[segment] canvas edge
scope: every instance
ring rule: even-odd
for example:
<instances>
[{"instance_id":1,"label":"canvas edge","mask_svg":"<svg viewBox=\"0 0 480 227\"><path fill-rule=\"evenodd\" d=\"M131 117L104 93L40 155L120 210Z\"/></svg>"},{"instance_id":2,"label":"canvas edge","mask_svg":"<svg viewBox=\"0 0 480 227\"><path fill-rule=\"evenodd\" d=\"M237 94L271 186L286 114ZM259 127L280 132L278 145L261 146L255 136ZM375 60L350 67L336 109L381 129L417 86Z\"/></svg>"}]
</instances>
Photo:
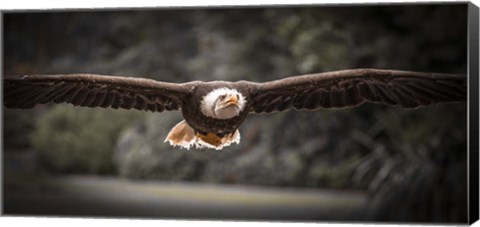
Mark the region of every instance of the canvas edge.
<instances>
[{"instance_id":1,"label":"canvas edge","mask_svg":"<svg viewBox=\"0 0 480 227\"><path fill-rule=\"evenodd\" d=\"M469 119L469 140L468 175L468 220L469 224L472 224L478 220L479 216L479 8L471 2L468 5L468 70L469 102L468 109Z\"/></svg>"}]
</instances>

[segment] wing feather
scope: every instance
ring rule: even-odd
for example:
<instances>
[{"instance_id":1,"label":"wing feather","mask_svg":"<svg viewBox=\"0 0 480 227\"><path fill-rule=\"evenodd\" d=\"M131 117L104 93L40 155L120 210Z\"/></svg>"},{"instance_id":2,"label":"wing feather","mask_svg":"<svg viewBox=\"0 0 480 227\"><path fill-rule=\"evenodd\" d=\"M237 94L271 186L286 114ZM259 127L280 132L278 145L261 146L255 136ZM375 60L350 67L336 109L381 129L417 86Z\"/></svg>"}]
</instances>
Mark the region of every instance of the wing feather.
<instances>
[{"instance_id":1,"label":"wing feather","mask_svg":"<svg viewBox=\"0 0 480 227\"><path fill-rule=\"evenodd\" d=\"M7 108L33 108L36 104L55 103L70 103L75 106L133 109L160 112L166 110L178 110L182 105L185 99L191 92L194 83L183 84L179 84L163 82L147 79L89 74L66 74L64 75L39 75L11 76L3 78L4 84L4 103Z\"/></svg>"},{"instance_id":2,"label":"wing feather","mask_svg":"<svg viewBox=\"0 0 480 227\"><path fill-rule=\"evenodd\" d=\"M321 108L339 108L354 107L366 103L374 103L411 108L445 102L453 102L466 100L467 95L466 76L450 74L426 73L392 70L370 69L356 69L297 76L264 83L250 83L251 90L250 97L252 104L251 112L260 113L267 113L291 109L304 110L313 110ZM281 97L290 97L287 100Z\"/></svg>"}]
</instances>

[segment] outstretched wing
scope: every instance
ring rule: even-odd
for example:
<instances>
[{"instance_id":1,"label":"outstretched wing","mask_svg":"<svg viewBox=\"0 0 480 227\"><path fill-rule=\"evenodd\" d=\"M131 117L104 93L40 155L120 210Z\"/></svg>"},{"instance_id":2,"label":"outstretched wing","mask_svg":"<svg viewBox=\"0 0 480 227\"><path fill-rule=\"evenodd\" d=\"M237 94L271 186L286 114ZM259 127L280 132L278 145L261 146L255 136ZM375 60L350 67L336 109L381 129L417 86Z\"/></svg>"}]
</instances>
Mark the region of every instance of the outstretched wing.
<instances>
[{"instance_id":1,"label":"outstretched wing","mask_svg":"<svg viewBox=\"0 0 480 227\"><path fill-rule=\"evenodd\" d=\"M450 102L466 100L467 95L466 76L449 74L425 73L391 70L367 69L355 69L297 76L264 83L251 83L250 101L252 105L251 112L260 113L267 113L286 110L292 108L299 110L313 110L321 108L337 108L354 107L366 102L384 104L409 108L429 105L442 102Z\"/></svg>"},{"instance_id":2,"label":"outstretched wing","mask_svg":"<svg viewBox=\"0 0 480 227\"><path fill-rule=\"evenodd\" d=\"M31 108L40 103L70 103L75 106L94 107L104 107L145 110L160 112L164 110L176 110L181 107L184 97L189 94L191 84L180 84L161 82L148 79L98 75L92 74L69 74L65 75L33 75L5 77L3 80L4 84L4 103L6 108Z\"/></svg>"}]
</instances>

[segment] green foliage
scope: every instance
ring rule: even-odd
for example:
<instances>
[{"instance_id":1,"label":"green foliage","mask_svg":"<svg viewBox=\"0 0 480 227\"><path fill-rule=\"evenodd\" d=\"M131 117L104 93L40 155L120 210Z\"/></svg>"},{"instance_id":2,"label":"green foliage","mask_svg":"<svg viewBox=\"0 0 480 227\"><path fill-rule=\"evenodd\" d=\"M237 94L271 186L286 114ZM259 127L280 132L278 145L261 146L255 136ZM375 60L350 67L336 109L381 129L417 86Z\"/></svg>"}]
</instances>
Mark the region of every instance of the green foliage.
<instances>
[{"instance_id":1,"label":"green foliage","mask_svg":"<svg viewBox=\"0 0 480 227\"><path fill-rule=\"evenodd\" d=\"M114 172L114 167L112 163L112 156L117 139L122 130L136 120L143 116L143 113L138 111L128 111L105 109L76 108L66 105L56 105L39 119L32 137L33 147L37 150L42 161L50 168L55 171L78 173L110 173Z\"/></svg>"}]
</instances>

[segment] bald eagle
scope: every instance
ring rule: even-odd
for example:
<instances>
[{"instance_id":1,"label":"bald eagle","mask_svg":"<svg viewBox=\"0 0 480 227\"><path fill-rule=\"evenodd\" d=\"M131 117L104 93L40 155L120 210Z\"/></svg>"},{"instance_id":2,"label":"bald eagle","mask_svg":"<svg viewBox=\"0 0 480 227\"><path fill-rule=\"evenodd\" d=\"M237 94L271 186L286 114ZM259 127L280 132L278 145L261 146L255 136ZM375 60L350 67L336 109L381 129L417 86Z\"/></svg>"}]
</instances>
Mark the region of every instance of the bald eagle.
<instances>
[{"instance_id":1,"label":"bald eagle","mask_svg":"<svg viewBox=\"0 0 480 227\"><path fill-rule=\"evenodd\" d=\"M240 143L240 134L238 129L250 113L269 113L288 110L316 110L324 108L338 108L355 107L365 103L373 103L412 108L446 102L454 102L466 100L467 94L466 76L449 74L412 72L407 71L372 69L354 69L295 76L263 83L244 81L231 82L225 81L174 83L163 82L149 79L89 74L9 76L4 78L4 105L8 108L32 108L37 104L52 103L70 103L74 106L133 109L156 112L181 110L184 120L179 123L168 133L165 142L188 149L192 147L220 149L234 143Z\"/></svg>"}]
</instances>

